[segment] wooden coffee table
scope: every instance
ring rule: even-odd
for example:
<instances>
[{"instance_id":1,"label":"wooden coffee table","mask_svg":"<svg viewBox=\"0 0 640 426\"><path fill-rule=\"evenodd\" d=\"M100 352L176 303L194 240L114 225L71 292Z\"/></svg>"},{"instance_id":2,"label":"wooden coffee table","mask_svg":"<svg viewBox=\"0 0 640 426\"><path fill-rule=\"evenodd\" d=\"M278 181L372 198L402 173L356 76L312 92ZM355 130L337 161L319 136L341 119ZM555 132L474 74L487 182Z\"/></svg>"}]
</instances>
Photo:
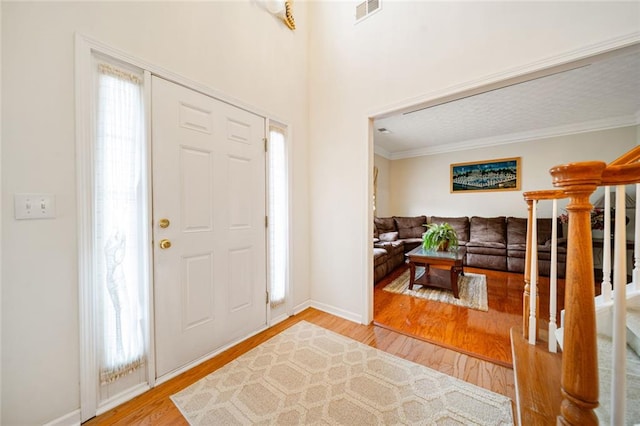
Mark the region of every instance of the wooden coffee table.
<instances>
[{"instance_id":1,"label":"wooden coffee table","mask_svg":"<svg viewBox=\"0 0 640 426\"><path fill-rule=\"evenodd\" d=\"M465 253L465 249L459 249L456 251L427 251L420 246L405 254L409 260L410 274L410 280L409 289L413 289L414 284L451 290L455 298L459 298L458 287L458 276L464 275L463 266L463 261ZM416 266L423 266L425 270L424 274L416 280ZM449 270L445 269L430 268L430 266L443 266Z\"/></svg>"}]
</instances>

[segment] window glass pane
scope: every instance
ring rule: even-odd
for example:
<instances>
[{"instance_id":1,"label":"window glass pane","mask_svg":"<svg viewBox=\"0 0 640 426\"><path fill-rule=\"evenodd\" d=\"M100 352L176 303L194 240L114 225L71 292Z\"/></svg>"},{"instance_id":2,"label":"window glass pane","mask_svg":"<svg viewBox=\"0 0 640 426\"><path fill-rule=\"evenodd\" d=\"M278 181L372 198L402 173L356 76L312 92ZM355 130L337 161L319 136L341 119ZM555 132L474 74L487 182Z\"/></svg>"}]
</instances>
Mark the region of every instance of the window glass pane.
<instances>
[{"instance_id":1,"label":"window glass pane","mask_svg":"<svg viewBox=\"0 0 640 426\"><path fill-rule=\"evenodd\" d=\"M281 129L273 127L270 130L270 140L268 154L269 191L269 236L270 284L271 306L277 306L285 301L287 274L288 252L288 213L285 134Z\"/></svg>"}]
</instances>

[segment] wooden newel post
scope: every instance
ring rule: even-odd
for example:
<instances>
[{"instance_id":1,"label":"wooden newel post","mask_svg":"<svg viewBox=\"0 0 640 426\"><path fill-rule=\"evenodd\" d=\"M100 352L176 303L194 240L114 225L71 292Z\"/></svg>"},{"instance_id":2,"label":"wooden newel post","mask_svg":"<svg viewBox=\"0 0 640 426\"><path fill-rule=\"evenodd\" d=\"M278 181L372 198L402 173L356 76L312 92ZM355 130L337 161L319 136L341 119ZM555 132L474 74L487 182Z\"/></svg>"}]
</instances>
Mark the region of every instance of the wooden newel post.
<instances>
[{"instance_id":1,"label":"wooden newel post","mask_svg":"<svg viewBox=\"0 0 640 426\"><path fill-rule=\"evenodd\" d=\"M565 320L561 385L563 398L560 415L557 420L558 425L598 425L598 420L593 410L598 406L598 377L594 277L590 212L592 208L589 198L602 180L602 173L606 166L605 162L580 162L555 167L550 170L555 186L561 187L570 199L567 209L568 213L567 269L565 283Z\"/></svg>"}]
</instances>

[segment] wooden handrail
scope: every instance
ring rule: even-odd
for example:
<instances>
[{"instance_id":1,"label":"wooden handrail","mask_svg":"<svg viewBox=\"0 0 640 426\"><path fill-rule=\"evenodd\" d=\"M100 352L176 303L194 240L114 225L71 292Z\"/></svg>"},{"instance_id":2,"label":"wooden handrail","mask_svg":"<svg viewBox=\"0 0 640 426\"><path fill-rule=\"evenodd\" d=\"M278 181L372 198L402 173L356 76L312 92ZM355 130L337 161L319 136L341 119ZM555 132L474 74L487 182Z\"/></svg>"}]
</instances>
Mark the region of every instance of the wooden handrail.
<instances>
[{"instance_id":1,"label":"wooden handrail","mask_svg":"<svg viewBox=\"0 0 640 426\"><path fill-rule=\"evenodd\" d=\"M611 186L633 184L640 182L640 162L621 165L608 165L602 174L602 185Z\"/></svg>"},{"instance_id":2,"label":"wooden handrail","mask_svg":"<svg viewBox=\"0 0 640 426\"><path fill-rule=\"evenodd\" d=\"M593 208L588 198L602 182L602 174L606 167L605 162L592 162L572 163L553 167L550 172L555 186L563 189L570 199L567 209L569 218L566 273L565 282L565 322L561 384L563 398L558 424L567 425L597 425L598 421L594 411L598 404L598 377L594 282L590 212Z\"/></svg>"},{"instance_id":3,"label":"wooden handrail","mask_svg":"<svg viewBox=\"0 0 640 426\"><path fill-rule=\"evenodd\" d=\"M528 191L523 193L523 196L526 202L527 201L531 200L534 201L560 199L567 198L566 193L562 190L539 190L537 191Z\"/></svg>"},{"instance_id":4,"label":"wooden handrail","mask_svg":"<svg viewBox=\"0 0 640 426\"><path fill-rule=\"evenodd\" d=\"M609 162L609 166L623 165L630 164L640 161L640 145L639 145L629 151L610 163Z\"/></svg>"}]
</instances>

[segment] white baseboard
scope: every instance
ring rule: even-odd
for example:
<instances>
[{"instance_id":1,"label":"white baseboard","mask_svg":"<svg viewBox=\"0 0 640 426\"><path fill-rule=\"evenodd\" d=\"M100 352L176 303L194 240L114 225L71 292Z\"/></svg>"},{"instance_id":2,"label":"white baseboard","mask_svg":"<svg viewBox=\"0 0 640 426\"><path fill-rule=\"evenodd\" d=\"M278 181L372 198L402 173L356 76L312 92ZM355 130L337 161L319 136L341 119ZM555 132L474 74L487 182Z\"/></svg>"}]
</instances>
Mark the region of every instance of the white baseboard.
<instances>
[{"instance_id":1,"label":"white baseboard","mask_svg":"<svg viewBox=\"0 0 640 426\"><path fill-rule=\"evenodd\" d=\"M363 320L362 315L345 310L320 302L314 301L310 301L310 306L314 308L322 311L345 319L360 324L364 324Z\"/></svg>"},{"instance_id":2,"label":"white baseboard","mask_svg":"<svg viewBox=\"0 0 640 426\"><path fill-rule=\"evenodd\" d=\"M81 423L81 414L79 409L60 417L45 424L42 426L79 426Z\"/></svg>"},{"instance_id":3,"label":"white baseboard","mask_svg":"<svg viewBox=\"0 0 640 426\"><path fill-rule=\"evenodd\" d=\"M96 411L96 415L100 415L136 397L151 389L147 383L142 383L121 393L116 395L108 400L104 403L99 406Z\"/></svg>"},{"instance_id":4,"label":"white baseboard","mask_svg":"<svg viewBox=\"0 0 640 426\"><path fill-rule=\"evenodd\" d=\"M360 324L365 324L362 319L362 315L358 314L335 307L324 303L311 300L308 300L294 307L293 312L294 315L298 314L308 308L313 308L348 320Z\"/></svg>"},{"instance_id":5,"label":"white baseboard","mask_svg":"<svg viewBox=\"0 0 640 426\"><path fill-rule=\"evenodd\" d=\"M290 317L288 314L285 313L273 318L271 318L271 319L269 327L272 327L285 320Z\"/></svg>"},{"instance_id":6,"label":"white baseboard","mask_svg":"<svg viewBox=\"0 0 640 426\"><path fill-rule=\"evenodd\" d=\"M307 309L311 307L311 304L309 300L306 301L298 305L293 308L293 314L296 315Z\"/></svg>"}]
</instances>

